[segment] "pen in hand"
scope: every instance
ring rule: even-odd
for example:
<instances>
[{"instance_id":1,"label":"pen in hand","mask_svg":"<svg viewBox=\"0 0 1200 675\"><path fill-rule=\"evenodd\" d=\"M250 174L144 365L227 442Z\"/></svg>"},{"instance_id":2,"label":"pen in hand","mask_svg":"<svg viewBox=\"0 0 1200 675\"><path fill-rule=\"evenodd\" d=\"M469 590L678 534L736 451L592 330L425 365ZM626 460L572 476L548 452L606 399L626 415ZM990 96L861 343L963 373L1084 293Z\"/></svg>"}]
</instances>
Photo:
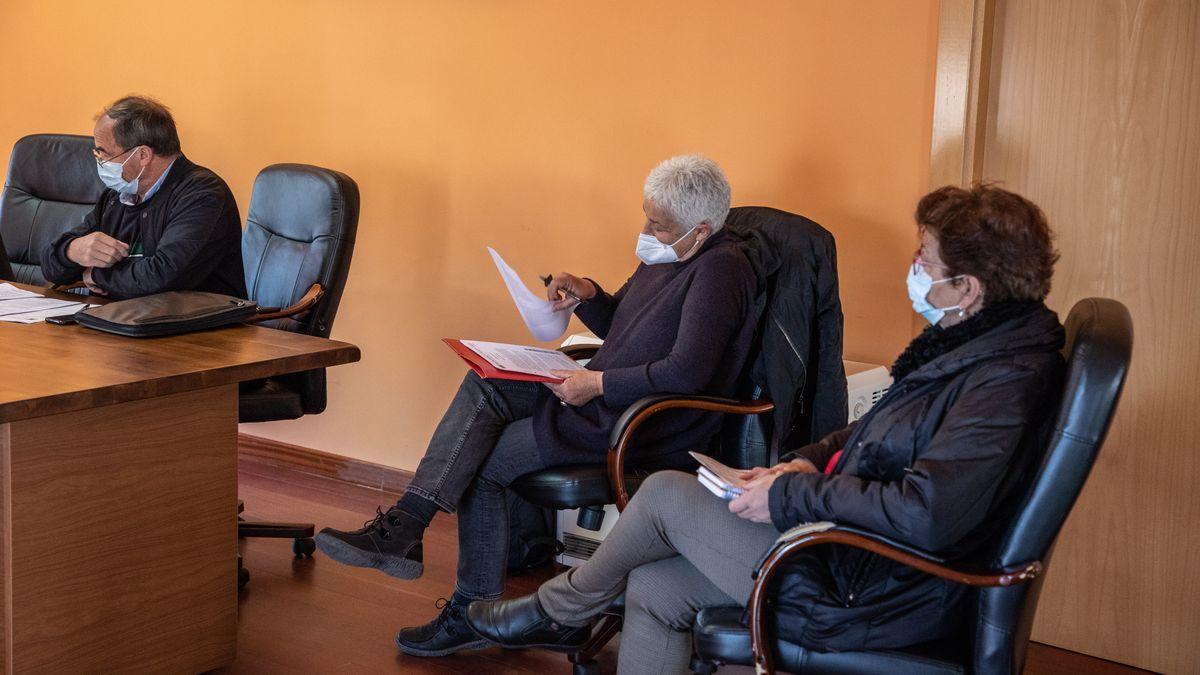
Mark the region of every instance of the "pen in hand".
<instances>
[{"instance_id":1,"label":"pen in hand","mask_svg":"<svg viewBox=\"0 0 1200 675\"><path fill-rule=\"evenodd\" d=\"M566 295L580 303L584 302L581 298L566 288L560 288L559 290ZM549 275L539 276L539 277L547 288L553 280L553 275Z\"/></svg>"}]
</instances>

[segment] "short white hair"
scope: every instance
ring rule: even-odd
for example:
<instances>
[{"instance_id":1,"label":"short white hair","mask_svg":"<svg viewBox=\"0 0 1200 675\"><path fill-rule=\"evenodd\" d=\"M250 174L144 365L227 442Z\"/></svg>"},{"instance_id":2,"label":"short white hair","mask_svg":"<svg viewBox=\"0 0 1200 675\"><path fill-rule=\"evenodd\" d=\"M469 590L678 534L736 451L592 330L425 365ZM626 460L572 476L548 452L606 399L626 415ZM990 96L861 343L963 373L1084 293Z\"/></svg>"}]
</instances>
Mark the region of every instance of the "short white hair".
<instances>
[{"instance_id":1,"label":"short white hair","mask_svg":"<svg viewBox=\"0 0 1200 675\"><path fill-rule=\"evenodd\" d=\"M716 162L700 154L675 156L662 162L649 173L644 184L644 198L662 208L674 220L684 226L690 231L703 222L709 223L714 233L722 228L730 208L731 192L728 180Z\"/></svg>"}]
</instances>

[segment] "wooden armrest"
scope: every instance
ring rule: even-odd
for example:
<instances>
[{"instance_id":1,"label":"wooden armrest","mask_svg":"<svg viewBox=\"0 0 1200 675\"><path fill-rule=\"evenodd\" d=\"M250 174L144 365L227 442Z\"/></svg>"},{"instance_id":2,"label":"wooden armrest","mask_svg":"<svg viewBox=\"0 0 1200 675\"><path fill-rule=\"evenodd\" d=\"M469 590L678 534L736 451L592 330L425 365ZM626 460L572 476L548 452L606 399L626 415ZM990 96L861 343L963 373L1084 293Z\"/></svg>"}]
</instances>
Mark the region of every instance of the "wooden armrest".
<instances>
[{"instance_id":1,"label":"wooden armrest","mask_svg":"<svg viewBox=\"0 0 1200 675\"><path fill-rule=\"evenodd\" d=\"M863 549L929 574L958 583L979 587L1011 586L1031 582L1044 570L1041 561L1034 561L999 570L971 570L950 566L941 558L866 530L827 522L806 524L792 529L780 536L775 545L766 555L754 574L755 582L749 604L749 615L753 654L757 673L774 673L772 643L766 610L768 590L776 572L784 561L800 550L814 545L835 543Z\"/></svg>"},{"instance_id":2,"label":"wooden armrest","mask_svg":"<svg viewBox=\"0 0 1200 675\"><path fill-rule=\"evenodd\" d=\"M588 344L576 344L562 347L558 350L576 361L593 358L599 349L600 345Z\"/></svg>"},{"instance_id":3,"label":"wooden armrest","mask_svg":"<svg viewBox=\"0 0 1200 675\"><path fill-rule=\"evenodd\" d=\"M270 308L260 308L260 312L245 322L247 323L255 323L294 316L308 311L318 303L323 296L324 290L320 284L313 284L304 295L297 302L290 306L282 309Z\"/></svg>"},{"instance_id":4,"label":"wooden armrest","mask_svg":"<svg viewBox=\"0 0 1200 675\"><path fill-rule=\"evenodd\" d=\"M665 394L645 397L628 407L617 421L612 433L607 460L609 477L618 511L623 510L628 503L629 497L625 482L624 469L629 443L636 429L653 415L668 409L685 408L716 412L740 414L756 414L774 410L774 403L766 398L748 401L710 396L684 396Z\"/></svg>"}]
</instances>

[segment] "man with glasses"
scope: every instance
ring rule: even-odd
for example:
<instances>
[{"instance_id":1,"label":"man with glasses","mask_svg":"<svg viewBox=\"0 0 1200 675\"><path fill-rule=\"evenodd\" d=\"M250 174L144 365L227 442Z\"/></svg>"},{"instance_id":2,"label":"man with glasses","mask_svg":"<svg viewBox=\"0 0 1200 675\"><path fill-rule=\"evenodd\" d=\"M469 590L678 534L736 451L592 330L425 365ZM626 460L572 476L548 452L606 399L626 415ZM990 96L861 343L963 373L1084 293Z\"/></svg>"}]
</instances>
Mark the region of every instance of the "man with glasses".
<instances>
[{"instance_id":1,"label":"man with glasses","mask_svg":"<svg viewBox=\"0 0 1200 675\"><path fill-rule=\"evenodd\" d=\"M241 226L237 205L227 184L213 172L188 160L182 153L174 119L165 105L147 97L127 96L111 104L97 119L93 134L98 174L107 188L81 225L61 235L43 251L41 263L44 276L56 285L83 282L92 293L122 299L175 290L201 290L245 298L246 292L240 246Z\"/></svg>"}]
</instances>

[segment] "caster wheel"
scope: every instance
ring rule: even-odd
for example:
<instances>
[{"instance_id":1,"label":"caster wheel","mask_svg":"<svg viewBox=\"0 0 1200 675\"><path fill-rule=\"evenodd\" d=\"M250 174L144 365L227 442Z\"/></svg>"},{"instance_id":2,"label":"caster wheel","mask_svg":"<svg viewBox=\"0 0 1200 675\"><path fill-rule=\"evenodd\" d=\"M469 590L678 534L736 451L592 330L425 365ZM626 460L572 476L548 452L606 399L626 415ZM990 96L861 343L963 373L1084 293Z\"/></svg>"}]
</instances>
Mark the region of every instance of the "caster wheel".
<instances>
[{"instance_id":1,"label":"caster wheel","mask_svg":"<svg viewBox=\"0 0 1200 675\"><path fill-rule=\"evenodd\" d=\"M239 568L238 573L238 589L240 590L247 584L250 579L250 574L248 570L244 568Z\"/></svg>"},{"instance_id":2,"label":"caster wheel","mask_svg":"<svg viewBox=\"0 0 1200 675\"><path fill-rule=\"evenodd\" d=\"M297 558L304 557L311 558L316 549L315 542L312 538L299 538L294 540L293 547L293 552Z\"/></svg>"},{"instance_id":3,"label":"caster wheel","mask_svg":"<svg viewBox=\"0 0 1200 675\"><path fill-rule=\"evenodd\" d=\"M577 663L573 664L573 675L600 675L600 670L599 663L593 659L592 661L585 663Z\"/></svg>"}]
</instances>

